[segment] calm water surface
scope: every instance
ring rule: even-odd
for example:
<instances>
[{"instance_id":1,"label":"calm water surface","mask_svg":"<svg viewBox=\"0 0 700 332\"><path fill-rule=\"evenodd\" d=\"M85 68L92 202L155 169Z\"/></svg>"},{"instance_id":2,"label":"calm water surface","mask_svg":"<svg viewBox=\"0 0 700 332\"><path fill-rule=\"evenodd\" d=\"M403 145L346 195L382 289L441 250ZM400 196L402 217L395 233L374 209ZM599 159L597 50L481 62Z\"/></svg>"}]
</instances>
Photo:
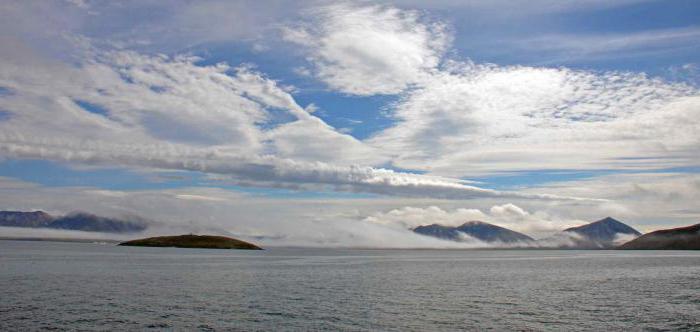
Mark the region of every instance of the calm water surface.
<instances>
[{"instance_id":1,"label":"calm water surface","mask_svg":"<svg viewBox=\"0 0 700 332\"><path fill-rule=\"evenodd\" d=\"M272 249L262 251L241 251L122 247L111 245L45 242L0 241L0 331L51 330L231 330L240 331L274 330L445 331L468 330L609 330L700 330L700 252L671 251L636 252L632 251L400 250Z\"/></svg>"}]
</instances>

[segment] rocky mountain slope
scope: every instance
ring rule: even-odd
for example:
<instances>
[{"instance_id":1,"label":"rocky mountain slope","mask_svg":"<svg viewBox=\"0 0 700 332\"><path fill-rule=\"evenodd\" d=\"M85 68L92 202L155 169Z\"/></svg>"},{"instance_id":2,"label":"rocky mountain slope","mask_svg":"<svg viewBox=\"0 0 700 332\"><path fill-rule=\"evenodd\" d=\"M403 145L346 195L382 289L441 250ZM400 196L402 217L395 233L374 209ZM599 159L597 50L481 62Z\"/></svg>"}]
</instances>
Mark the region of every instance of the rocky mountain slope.
<instances>
[{"instance_id":1,"label":"rocky mountain slope","mask_svg":"<svg viewBox=\"0 0 700 332\"><path fill-rule=\"evenodd\" d=\"M484 222L478 221L469 221L457 227L453 227L436 224L415 227L413 231L419 234L435 237L447 240L458 241L462 241L465 237L464 235L486 242L495 242L510 243L534 241L532 238L524 234L517 232L498 226Z\"/></svg>"},{"instance_id":2,"label":"rocky mountain slope","mask_svg":"<svg viewBox=\"0 0 700 332\"><path fill-rule=\"evenodd\" d=\"M691 226L654 231L641 236L620 246L619 249L642 250L700 250L700 224L696 224Z\"/></svg>"}]
</instances>

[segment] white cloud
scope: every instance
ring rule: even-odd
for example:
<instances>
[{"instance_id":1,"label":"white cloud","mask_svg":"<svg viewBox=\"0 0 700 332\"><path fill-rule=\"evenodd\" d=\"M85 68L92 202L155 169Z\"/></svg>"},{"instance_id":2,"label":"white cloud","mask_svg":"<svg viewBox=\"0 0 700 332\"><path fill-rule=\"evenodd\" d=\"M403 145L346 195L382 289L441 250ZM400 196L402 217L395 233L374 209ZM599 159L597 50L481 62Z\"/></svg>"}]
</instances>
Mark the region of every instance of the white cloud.
<instances>
[{"instance_id":1,"label":"white cloud","mask_svg":"<svg viewBox=\"0 0 700 332\"><path fill-rule=\"evenodd\" d=\"M269 138L270 145L268 151L280 157L292 158L296 160L312 162L317 161L347 165L355 164L366 165L378 164L387 161L380 149L365 144L339 129L333 128L316 117L311 116L304 119L283 125L273 129L266 133L266 137Z\"/></svg>"},{"instance_id":2,"label":"white cloud","mask_svg":"<svg viewBox=\"0 0 700 332\"><path fill-rule=\"evenodd\" d=\"M570 169L637 168L639 157L658 156L655 162L644 163L645 167L683 166L697 161L696 153L700 148L697 138L700 122L697 112L700 96L697 88L680 83L671 83L639 73L607 71L600 72L555 68L489 65L445 59L444 54L450 45L446 25L413 11L388 6L340 4L309 11L308 25L286 28L286 38L307 49L309 59L317 66L317 77L333 89L347 93L364 95L383 94L400 94L402 98L389 109L397 123L364 141L398 167L422 170L445 176L459 177L501 172L537 169ZM616 41L581 42L583 46L593 48L637 46L668 39L688 39L698 32L690 28L609 37ZM591 2L579 7L597 7L605 4ZM402 62L403 57L419 62Z\"/></svg>"},{"instance_id":3,"label":"white cloud","mask_svg":"<svg viewBox=\"0 0 700 332\"><path fill-rule=\"evenodd\" d=\"M681 165L696 159L694 152L699 148L696 134L700 128L700 118L697 113L700 97L697 89L686 85L669 83L640 74L613 72L598 73L561 68L505 67L451 62L450 71L437 74L421 88L411 91L396 105L393 115L399 123L373 136L367 143L383 148L399 167L426 170L446 175L457 176L532 169L574 169L635 167L635 157L659 156L657 163L646 162L646 167Z\"/></svg>"},{"instance_id":4,"label":"white cloud","mask_svg":"<svg viewBox=\"0 0 700 332\"><path fill-rule=\"evenodd\" d=\"M98 240L126 240L134 237L127 235L94 232L72 231L68 230L46 229L25 228L13 227L4 227L0 226L0 237L5 238L19 238L23 239L30 238L53 239L75 239Z\"/></svg>"},{"instance_id":5,"label":"white cloud","mask_svg":"<svg viewBox=\"0 0 700 332\"><path fill-rule=\"evenodd\" d=\"M361 6L345 3L321 7L309 11L310 23L295 27L287 27L283 30L285 39L306 48L307 56L315 66L316 76L331 88L345 93L359 95L388 94L396 94L415 84L437 68L450 38L445 26L438 22L427 21L419 12L403 10L386 6Z\"/></svg>"},{"instance_id":6,"label":"white cloud","mask_svg":"<svg viewBox=\"0 0 700 332\"><path fill-rule=\"evenodd\" d=\"M529 215L529 213L516 205L510 203L505 204L493 206L490 210L491 215L499 217L511 217L511 216L519 218L525 217Z\"/></svg>"},{"instance_id":7,"label":"white cloud","mask_svg":"<svg viewBox=\"0 0 700 332\"><path fill-rule=\"evenodd\" d=\"M225 201L225 199L217 197L212 196L208 196L191 194L179 194L175 196L177 197L176 198L184 200L205 201Z\"/></svg>"},{"instance_id":8,"label":"white cloud","mask_svg":"<svg viewBox=\"0 0 700 332\"><path fill-rule=\"evenodd\" d=\"M418 226L433 224L439 224L447 226L458 226L468 221L479 220L485 220L489 218L486 214L477 209L466 209L462 208L451 211L446 211L436 206L430 206L426 208L406 206L401 208L395 209L385 212L379 212L366 218L365 221L381 224L397 224L407 228L414 228Z\"/></svg>"},{"instance_id":9,"label":"white cloud","mask_svg":"<svg viewBox=\"0 0 700 332\"><path fill-rule=\"evenodd\" d=\"M88 45L86 59L78 66L26 58L19 55L2 59L3 65L0 71L0 85L13 92L0 99L0 107L12 113L10 119L0 122L0 150L3 155L15 158L37 158L84 164L194 171L230 176L237 184L298 189L324 189L413 197L431 197L447 199L466 199L478 197L521 197L537 199L570 199L560 197L500 192L476 187L459 180L398 172L356 164L373 164L386 161L380 151L334 129L296 104L292 96L272 80L246 67L232 68L224 64L201 66L195 64L196 58L186 57L149 56L127 51L101 51ZM290 120L267 129L260 127L269 119L271 108L290 114Z\"/></svg>"},{"instance_id":10,"label":"white cloud","mask_svg":"<svg viewBox=\"0 0 700 332\"><path fill-rule=\"evenodd\" d=\"M525 199L554 200L597 201L593 199L551 195L524 194L479 188L454 179L397 172L391 170L356 166L340 166L318 162L307 162L284 159L269 155L265 156L250 155L241 156L237 153L215 148L207 149L199 148L195 149L173 144L165 145L145 145L83 144L79 142L48 142L27 140L0 134L0 154L16 158L41 159L97 165L119 165L128 167L193 171L231 176L231 180L240 185L297 189L329 190L409 197L429 197L443 199L471 199L480 197L521 198Z\"/></svg>"},{"instance_id":11,"label":"white cloud","mask_svg":"<svg viewBox=\"0 0 700 332\"><path fill-rule=\"evenodd\" d=\"M0 72L0 85L11 90L12 94L0 99L0 107L12 114L9 120L1 123L5 135L21 136L38 128L31 138L51 137L54 142L64 139L87 139L117 143L133 143L166 141L197 145L224 145L231 149L253 152L262 150L261 131L257 125L268 120L267 108L280 108L300 119L308 115L295 101L273 81L245 67L231 68L224 64L209 66L198 66L193 63L198 59L184 57L148 56L126 51L101 52L84 60L79 67L38 59L24 60L23 55L32 52L27 49L24 53L9 57L3 57ZM99 114L90 113L97 108Z\"/></svg>"},{"instance_id":12,"label":"white cloud","mask_svg":"<svg viewBox=\"0 0 700 332\"><path fill-rule=\"evenodd\" d=\"M614 245L621 245L634 239L638 237L637 235L631 234L617 233L612 241Z\"/></svg>"}]
</instances>

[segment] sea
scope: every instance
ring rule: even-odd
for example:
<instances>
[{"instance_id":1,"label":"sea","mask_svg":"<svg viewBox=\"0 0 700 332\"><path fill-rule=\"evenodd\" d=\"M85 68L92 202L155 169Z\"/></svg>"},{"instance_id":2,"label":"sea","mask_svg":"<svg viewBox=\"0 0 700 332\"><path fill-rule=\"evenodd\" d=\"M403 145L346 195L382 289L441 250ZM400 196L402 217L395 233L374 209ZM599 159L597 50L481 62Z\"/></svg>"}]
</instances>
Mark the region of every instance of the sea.
<instances>
[{"instance_id":1,"label":"sea","mask_svg":"<svg viewBox=\"0 0 700 332\"><path fill-rule=\"evenodd\" d=\"M381 250L305 248L271 248L261 251L123 247L112 244L1 240L0 245L0 331L68 330L77 331L375 331L700 331L700 251L671 251L477 250Z\"/></svg>"}]
</instances>

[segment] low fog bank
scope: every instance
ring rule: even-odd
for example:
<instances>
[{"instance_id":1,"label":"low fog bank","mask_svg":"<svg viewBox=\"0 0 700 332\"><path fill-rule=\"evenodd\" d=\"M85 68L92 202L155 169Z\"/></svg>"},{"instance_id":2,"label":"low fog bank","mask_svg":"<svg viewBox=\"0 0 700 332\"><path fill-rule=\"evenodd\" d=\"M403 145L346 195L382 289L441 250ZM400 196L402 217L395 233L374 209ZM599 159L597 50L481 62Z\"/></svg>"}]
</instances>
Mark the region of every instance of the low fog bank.
<instances>
[{"instance_id":1,"label":"low fog bank","mask_svg":"<svg viewBox=\"0 0 700 332\"><path fill-rule=\"evenodd\" d=\"M270 234L231 232L218 228L201 226L156 224L149 227L143 232L124 234L49 229L39 228L0 227L0 238L15 239L75 240L114 241L118 242L147 237L188 234L203 234L227 236L254 243L266 247L361 248L412 249L542 249L575 248L585 241L581 235L565 231L542 239L506 243L498 241L492 242L485 242L463 233L459 241L445 240L415 233L409 229L390 227L363 222L350 223L346 221L332 221L330 222L308 222L308 227L300 226L296 232ZM636 238L627 234L620 234L613 244L619 245Z\"/></svg>"},{"instance_id":2,"label":"low fog bank","mask_svg":"<svg viewBox=\"0 0 700 332\"><path fill-rule=\"evenodd\" d=\"M331 220L296 220L293 225L281 223L272 228L264 229L260 227L227 227L221 223L203 219L196 221L182 221L170 220L166 222L138 217L130 213L128 217L112 215L110 218L130 220L136 217L148 226L142 232L120 233L67 230L46 228L0 227L0 238L63 240L102 240L123 241L147 237L187 234L204 234L229 236L267 247L312 247L359 248L387 248L466 249L507 247L506 244L484 242L464 234L460 241L450 241L417 234L401 225L395 224L382 225L365 220L355 220L344 218L338 218Z\"/></svg>"},{"instance_id":3,"label":"low fog bank","mask_svg":"<svg viewBox=\"0 0 700 332\"><path fill-rule=\"evenodd\" d=\"M203 234L233 236L230 232L222 229L211 227L181 224L171 224L145 219L132 214L128 216L116 217L109 217L118 220L123 220L127 222L132 222L137 219L147 227L142 231L126 232L91 231L79 230L61 229L42 227L16 227L0 226L0 238L9 239L30 239L63 240L95 240L114 241L118 242L146 237L159 236L189 234Z\"/></svg>"},{"instance_id":4,"label":"low fog bank","mask_svg":"<svg viewBox=\"0 0 700 332\"><path fill-rule=\"evenodd\" d=\"M121 234L95 232L91 232L67 230L62 230L43 228L6 227L0 227L0 239L35 239L58 240L93 240L116 241L125 240L131 237Z\"/></svg>"},{"instance_id":5,"label":"low fog bank","mask_svg":"<svg viewBox=\"0 0 700 332\"><path fill-rule=\"evenodd\" d=\"M597 210L595 206L580 202L543 213L543 208L523 203L504 203L494 199L469 201L470 208L464 208L465 201L439 201L435 200L375 198L367 199L279 199L214 188L192 188L134 191L99 190L92 188L48 188L14 180L0 178L7 190L0 190L0 200L4 205L1 210L28 211L41 210L56 216L68 214L76 210L117 219L133 219L135 215L147 222L148 227L144 232L124 234L68 231L48 229L14 228L0 227L0 237L25 237L128 240L153 236L176 235L193 233L230 236L266 247L284 246L289 247L401 248L465 248L544 248L566 246L578 241L573 234L558 234L564 229L591 221L569 217L573 214L589 218L586 213L599 215L617 211ZM471 220L480 220L527 234L541 240L521 243L489 243L464 235L459 242L444 240L414 233L411 229L418 225L438 224L457 225Z\"/></svg>"}]
</instances>

